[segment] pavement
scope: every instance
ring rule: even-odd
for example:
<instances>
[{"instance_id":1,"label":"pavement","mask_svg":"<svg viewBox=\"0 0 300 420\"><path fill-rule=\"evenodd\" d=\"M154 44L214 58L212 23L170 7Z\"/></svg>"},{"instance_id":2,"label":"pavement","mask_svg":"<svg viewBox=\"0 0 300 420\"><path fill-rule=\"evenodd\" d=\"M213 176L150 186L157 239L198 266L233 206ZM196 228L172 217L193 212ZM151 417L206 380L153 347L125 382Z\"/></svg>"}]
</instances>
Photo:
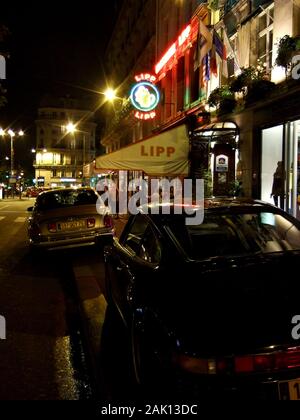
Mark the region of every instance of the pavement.
<instances>
[{"instance_id":1,"label":"pavement","mask_svg":"<svg viewBox=\"0 0 300 420\"><path fill-rule=\"evenodd\" d=\"M93 372L95 373L93 378L97 387L100 387L99 369L101 337L107 305L103 292L105 287L105 269L101 252L99 250L99 261L91 263L89 255L84 254L77 259L73 266L73 272L79 299L79 307L81 316L83 332L85 336L86 345ZM121 217L114 219L116 234L119 238L127 221L127 217Z\"/></svg>"}]
</instances>

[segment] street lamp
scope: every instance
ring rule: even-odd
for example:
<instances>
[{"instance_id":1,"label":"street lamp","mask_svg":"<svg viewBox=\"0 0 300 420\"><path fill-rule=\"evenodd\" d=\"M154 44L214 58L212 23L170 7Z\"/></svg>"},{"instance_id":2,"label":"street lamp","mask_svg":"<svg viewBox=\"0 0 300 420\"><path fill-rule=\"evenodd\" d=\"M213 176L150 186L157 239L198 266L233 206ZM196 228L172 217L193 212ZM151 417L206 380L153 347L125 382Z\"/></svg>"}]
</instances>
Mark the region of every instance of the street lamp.
<instances>
[{"instance_id":1,"label":"street lamp","mask_svg":"<svg viewBox=\"0 0 300 420\"><path fill-rule=\"evenodd\" d=\"M107 88L105 92L104 93L105 96L108 101L114 101L112 100L116 99L116 92L115 90L111 88Z\"/></svg>"},{"instance_id":2,"label":"street lamp","mask_svg":"<svg viewBox=\"0 0 300 420\"><path fill-rule=\"evenodd\" d=\"M77 129L77 124L72 123L74 122L69 122L65 127L67 134L71 134L73 135L74 149L76 148L75 145L75 133L78 131L82 132L82 131ZM82 163L83 161L83 168L85 164L86 146L86 136L84 131L83 133L83 158ZM110 93L112 96L112 92L111 92L107 94L109 95ZM75 160L75 167L76 165L76 159ZM76 154L75 153L75 158L76 158ZM81 174L82 176L82 171Z\"/></svg>"},{"instance_id":3,"label":"street lamp","mask_svg":"<svg viewBox=\"0 0 300 420\"><path fill-rule=\"evenodd\" d=\"M16 135L16 134L13 130L9 129L8 132L9 135L11 140L11 177L13 177L14 173L14 138ZM17 135L20 137L24 136L24 134L23 130L20 130Z\"/></svg>"},{"instance_id":4,"label":"street lamp","mask_svg":"<svg viewBox=\"0 0 300 420\"><path fill-rule=\"evenodd\" d=\"M10 175L11 179L13 178L14 174L14 138L16 135L20 137L24 136L24 131L22 130L18 130L20 131L16 134L12 129L8 129L7 133L10 137L10 149L11 159L10 157L11 162ZM4 129L0 128L0 134L3 138L6 134L6 132Z\"/></svg>"}]
</instances>

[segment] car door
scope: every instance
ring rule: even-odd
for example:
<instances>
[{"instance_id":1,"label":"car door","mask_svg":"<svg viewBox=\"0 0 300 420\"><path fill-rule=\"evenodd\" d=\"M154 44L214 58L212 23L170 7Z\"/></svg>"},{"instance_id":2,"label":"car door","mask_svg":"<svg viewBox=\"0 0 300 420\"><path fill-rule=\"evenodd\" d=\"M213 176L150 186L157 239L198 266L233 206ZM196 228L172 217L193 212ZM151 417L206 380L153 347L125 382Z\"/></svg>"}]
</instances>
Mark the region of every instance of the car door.
<instances>
[{"instance_id":1,"label":"car door","mask_svg":"<svg viewBox=\"0 0 300 420\"><path fill-rule=\"evenodd\" d=\"M141 299L145 292L149 284L148 280L152 277L153 272L159 263L161 255L161 250L158 237L149 218L139 214L134 219L128 229L122 237L120 242L115 244L114 261L110 264L111 288L111 295L125 322L130 315L130 307L136 299L137 284L138 284L139 298Z\"/></svg>"}]
</instances>

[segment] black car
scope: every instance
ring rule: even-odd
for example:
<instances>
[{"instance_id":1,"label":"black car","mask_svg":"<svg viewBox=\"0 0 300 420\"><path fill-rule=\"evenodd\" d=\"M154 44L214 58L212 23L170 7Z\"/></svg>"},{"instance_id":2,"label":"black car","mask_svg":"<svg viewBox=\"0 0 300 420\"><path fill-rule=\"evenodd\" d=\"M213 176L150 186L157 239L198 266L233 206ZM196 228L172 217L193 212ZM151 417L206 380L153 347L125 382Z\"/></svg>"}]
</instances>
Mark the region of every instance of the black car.
<instances>
[{"instance_id":1,"label":"black car","mask_svg":"<svg viewBox=\"0 0 300 420\"><path fill-rule=\"evenodd\" d=\"M173 205L170 215L151 214L151 209L143 208L139 214L130 217L120 239L114 238L113 246L105 248L106 276L106 295L109 307L117 309L130 338L130 353L133 364L135 381L141 388L157 392L159 396L196 398L279 399L300 399L300 340L296 334L297 326L291 322L295 316L300 314L300 225L298 221L281 210L263 202L248 200L215 199L206 202L204 220L202 224L187 226L185 214L175 214Z\"/></svg>"}]
</instances>

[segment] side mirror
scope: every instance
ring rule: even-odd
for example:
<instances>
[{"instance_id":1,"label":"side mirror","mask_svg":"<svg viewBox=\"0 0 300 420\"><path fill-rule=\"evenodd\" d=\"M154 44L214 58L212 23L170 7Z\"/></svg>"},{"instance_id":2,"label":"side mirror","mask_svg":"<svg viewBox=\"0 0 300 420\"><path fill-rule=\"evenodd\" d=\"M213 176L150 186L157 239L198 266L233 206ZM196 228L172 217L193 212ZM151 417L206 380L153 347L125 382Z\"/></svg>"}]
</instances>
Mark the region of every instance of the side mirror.
<instances>
[{"instance_id":1,"label":"side mirror","mask_svg":"<svg viewBox=\"0 0 300 420\"><path fill-rule=\"evenodd\" d=\"M28 213L29 212L32 212L34 208L35 207L31 207L27 208Z\"/></svg>"}]
</instances>

